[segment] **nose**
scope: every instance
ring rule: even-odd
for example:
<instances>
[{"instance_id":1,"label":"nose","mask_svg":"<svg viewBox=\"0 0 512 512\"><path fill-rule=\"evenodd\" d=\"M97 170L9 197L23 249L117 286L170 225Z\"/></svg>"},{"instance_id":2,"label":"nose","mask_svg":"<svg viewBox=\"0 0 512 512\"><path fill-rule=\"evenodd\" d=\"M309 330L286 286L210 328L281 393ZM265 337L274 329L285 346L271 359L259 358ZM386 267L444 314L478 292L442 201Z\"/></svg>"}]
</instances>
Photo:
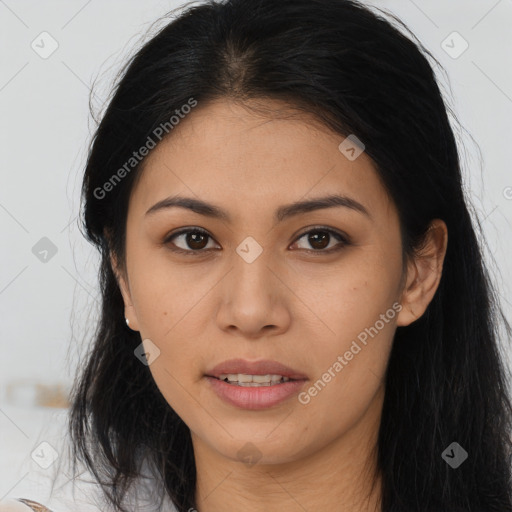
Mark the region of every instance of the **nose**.
<instances>
[{"instance_id":1,"label":"nose","mask_svg":"<svg viewBox=\"0 0 512 512\"><path fill-rule=\"evenodd\" d=\"M222 297L216 318L219 328L229 333L250 339L258 339L265 336L281 334L289 328L291 318L288 301L291 291L285 283L289 276L284 275L282 269L273 268L264 251L257 259L249 263L240 257L236 256L233 261L233 266L229 272L222 281L220 292Z\"/></svg>"}]
</instances>

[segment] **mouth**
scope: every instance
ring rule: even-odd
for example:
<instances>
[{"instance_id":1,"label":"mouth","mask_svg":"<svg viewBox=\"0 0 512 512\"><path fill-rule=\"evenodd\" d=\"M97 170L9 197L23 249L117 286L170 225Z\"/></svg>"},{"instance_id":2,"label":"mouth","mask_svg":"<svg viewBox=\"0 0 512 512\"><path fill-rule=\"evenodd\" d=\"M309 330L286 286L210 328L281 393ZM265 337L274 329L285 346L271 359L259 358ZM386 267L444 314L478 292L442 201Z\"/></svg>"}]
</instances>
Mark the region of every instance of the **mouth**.
<instances>
[{"instance_id":1,"label":"mouth","mask_svg":"<svg viewBox=\"0 0 512 512\"><path fill-rule=\"evenodd\" d=\"M260 375L240 374L220 374L219 377L212 377L232 385L235 385L245 387L255 387L272 386L291 381L299 380L301 379L292 379L281 375L273 374Z\"/></svg>"},{"instance_id":2,"label":"mouth","mask_svg":"<svg viewBox=\"0 0 512 512\"><path fill-rule=\"evenodd\" d=\"M206 372L206 377L213 377L231 383L238 383L238 385L251 384L264 384L271 385L292 380L306 380L307 376L294 369L276 361L271 360L249 361L242 359L232 359L221 363Z\"/></svg>"},{"instance_id":3,"label":"mouth","mask_svg":"<svg viewBox=\"0 0 512 512\"><path fill-rule=\"evenodd\" d=\"M265 360L252 362L241 359L226 361L216 366L204 375L214 393L225 402L232 406L243 409L258 410L265 409L275 406L289 399L300 392L308 379L306 375L275 361Z\"/></svg>"}]
</instances>

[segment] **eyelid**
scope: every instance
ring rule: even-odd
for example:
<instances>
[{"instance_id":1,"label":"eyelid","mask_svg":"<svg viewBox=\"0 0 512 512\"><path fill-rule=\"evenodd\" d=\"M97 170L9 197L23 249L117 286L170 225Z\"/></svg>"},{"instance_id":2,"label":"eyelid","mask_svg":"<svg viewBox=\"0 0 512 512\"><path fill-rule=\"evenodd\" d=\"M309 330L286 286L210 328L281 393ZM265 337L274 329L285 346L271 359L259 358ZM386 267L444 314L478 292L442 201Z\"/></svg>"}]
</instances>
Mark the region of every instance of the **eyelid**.
<instances>
[{"instance_id":1,"label":"eyelid","mask_svg":"<svg viewBox=\"0 0 512 512\"><path fill-rule=\"evenodd\" d=\"M329 233L331 235L335 235L339 240L338 244L333 247L325 250L303 249L302 250L316 255L329 254L333 253L348 245L352 244L350 237L343 232L337 229L322 225L314 225L307 227L297 235L295 237L292 245L298 242L303 236L308 234L312 232L320 231Z\"/></svg>"},{"instance_id":2,"label":"eyelid","mask_svg":"<svg viewBox=\"0 0 512 512\"><path fill-rule=\"evenodd\" d=\"M298 233L295 237L295 241L299 239L303 236L313 231L324 231L333 234L335 234L345 241L346 243L350 243L350 238L347 234L340 230L323 225L311 225L313 226L308 226L302 231Z\"/></svg>"},{"instance_id":3,"label":"eyelid","mask_svg":"<svg viewBox=\"0 0 512 512\"><path fill-rule=\"evenodd\" d=\"M213 240L218 243L209 232L204 229L199 227L190 226L179 229L165 236L162 245L166 246L170 243L172 239L181 235L186 234L190 232L197 232L209 237L212 241ZM174 248L172 249L174 252L189 253L194 253L198 254L206 252L211 249L205 249L193 251L194 250L186 250L179 248Z\"/></svg>"}]
</instances>

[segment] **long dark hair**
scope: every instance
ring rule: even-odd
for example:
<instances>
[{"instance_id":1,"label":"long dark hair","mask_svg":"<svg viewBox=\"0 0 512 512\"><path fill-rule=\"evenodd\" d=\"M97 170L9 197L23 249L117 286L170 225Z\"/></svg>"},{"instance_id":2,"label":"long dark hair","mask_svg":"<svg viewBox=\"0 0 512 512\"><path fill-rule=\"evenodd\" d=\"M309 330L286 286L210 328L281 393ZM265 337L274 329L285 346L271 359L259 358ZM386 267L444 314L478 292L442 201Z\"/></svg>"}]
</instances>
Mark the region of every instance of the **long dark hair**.
<instances>
[{"instance_id":1,"label":"long dark hair","mask_svg":"<svg viewBox=\"0 0 512 512\"><path fill-rule=\"evenodd\" d=\"M420 246L431 219L442 218L448 227L449 239L440 286L423 316L408 326L397 329L386 375L384 404L378 443L378 468L382 476L382 512L512 512L511 443L512 411L500 335L509 340L511 330L503 314L483 260L483 251L477 236L478 221L472 220L463 191L459 156L446 105L427 57L442 67L394 15L347 0L209 0L187 8L146 43L123 70L91 144L83 182L83 231L101 253L100 283L102 298L101 315L85 365L73 386L69 425L75 458L84 461L101 484L110 503L122 511L124 492L140 471L140 458L147 457L171 500L181 512L195 506L196 473L190 431L161 395L148 369L133 354L141 341L139 333L126 328L122 296L109 258L110 250L124 269L126 217L130 193L143 165L126 166L134 151L143 146L163 123L171 134L169 119L192 98L201 106L213 99L227 97L242 102L250 98L285 100L295 108L315 115L324 125L344 136L355 134L363 143L399 212L404 257L411 257ZM467 460L454 470L441 455L455 441L469 454ZM125 165L122 179L106 184Z\"/></svg>"}]
</instances>

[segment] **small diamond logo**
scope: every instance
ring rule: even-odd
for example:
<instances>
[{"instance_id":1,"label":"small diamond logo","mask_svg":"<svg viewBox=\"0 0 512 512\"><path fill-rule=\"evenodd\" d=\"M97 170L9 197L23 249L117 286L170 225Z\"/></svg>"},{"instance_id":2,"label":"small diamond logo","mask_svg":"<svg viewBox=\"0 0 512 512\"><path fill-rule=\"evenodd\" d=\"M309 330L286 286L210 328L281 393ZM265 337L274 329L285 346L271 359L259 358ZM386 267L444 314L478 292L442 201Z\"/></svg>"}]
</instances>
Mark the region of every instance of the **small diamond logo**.
<instances>
[{"instance_id":1,"label":"small diamond logo","mask_svg":"<svg viewBox=\"0 0 512 512\"><path fill-rule=\"evenodd\" d=\"M153 343L150 339L145 339L134 351L135 356L145 365L148 366L152 364L160 355L160 350L157 345Z\"/></svg>"},{"instance_id":2,"label":"small diamond logo","mask_svg":"<svg viewBox=\"0 0 512 512\"><path fill-rule=\"evenodd\" d=\"M243 240L241 244L237 247L236 251L247 263L251 263L255 261L263 251L263 249L253 237L249 236Z\"/></svg>"},{"instance_id":3,"label":"small diamond logo","mask_svg":"<svg viewBox=\"0 0 512 512\"><path fill-rule=\"evenodd\" d=\"M441 43L441 47L452 59L456 59L460 57L469 47L469 43L465 40L461 34L456 31L454 31L445 38Z\"/></svg>"},{"instance_id":4,"label":"small diamond logo","mask_svg":"<svg viewBox=\"0 0 512 512\"><path fill-rule=\"evenodd\" d=\"M258 462L262 458L262 454L258 448L251 442L247 442L237 453L237 458L249 467L251 467Z\"/></svg>"},{"instance_id":5,"label":"small diamond logo","mask_svg":"<svg viewBox=\"0 0 512 512\"><path fill-rule=\"evenodd\" d=\"M42 263L46 263L52 259L58 251L57 247L51 240L46 237L42 237L32 248L32 252Z\"/></svg>"},{"instance_id":6,"label":"small diamond logo","mask_svg":"<svg viewBox=\"0 0 512 512\"><path fill-rule=\"evenodd\" d=\"M46 469L52 465L58 457L58 452L47 442L43 442L37 446L35 450L31 453L31 457L41 468Z\"/></svg>"},{"instance_id":7,"label":"small diamond logo","mask_svg":"<svg viewBox=\"0 0 512 512\"><path fill-rule=\"evenodd\" d=\"M348 160L353 161L357 159L365 150L365 146L359 138L355 134L351 134L342 141L338 147L339 150Z\"/></svg>"},{"instance_id":8,"label":"small diamond logo","mask_svg":"<svg viewBox=\"0 0 512 512\"><path fill-rule=\"evenodd\" d=\"M442 456L446 463L454 469L458 468L468 457L468 453L456 442L453 442L443 451Z\"/></svg>"},{"instance_id":9,"label":"small diamond logo","mask_svg":"<svg viewBox=\"0 0 512 512\"><path fill-rule=\"evenodd\" d=\"M59 45L57 41L47 32L43 31L33 40L31 44L31 48L43 59L47 59L58 49Z\"/></svg>"}]
</instances>

